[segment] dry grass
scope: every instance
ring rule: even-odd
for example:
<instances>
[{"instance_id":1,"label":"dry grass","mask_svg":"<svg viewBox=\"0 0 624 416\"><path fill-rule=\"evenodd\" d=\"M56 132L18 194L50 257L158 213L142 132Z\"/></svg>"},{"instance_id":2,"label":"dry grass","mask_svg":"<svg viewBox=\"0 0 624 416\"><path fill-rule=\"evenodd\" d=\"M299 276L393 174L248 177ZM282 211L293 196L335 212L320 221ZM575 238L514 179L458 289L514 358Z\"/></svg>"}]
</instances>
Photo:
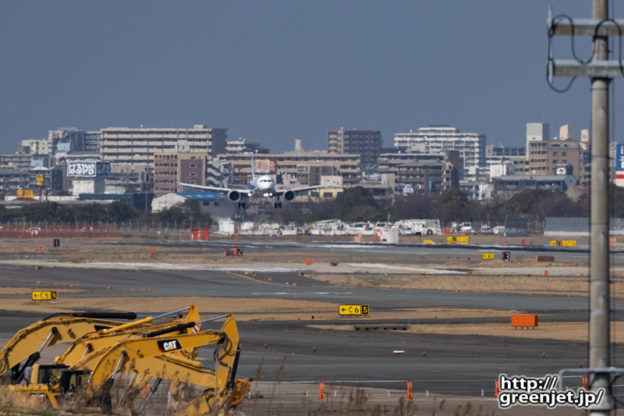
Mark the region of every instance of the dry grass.
<instances>
[{"instance_id":1,"label":"dry grass","mask_svg":"<svg viewBox=\"0 0 624 416\"><path fill-rule=\"evenodd\" d=\"M459 292L515 293L537 295L582 296L587 296L589 289L588 281L584 278L572 277L515 276L448 275L370 274L316 274L306 273L307 277L334 285L343 286L413 289L450 291ZM624 278L612 278L612 296L619 298L624 297Z\"/></svg>"},{"instance_id":2,"label":"dry grass","mask_svg":"<svg viewBox=\"0 0 624 416\"><path fill-rule=\"evenodd\" d=\"M326 314L336 318L338 306L332 303L296 300L276 299L237 298L195 297L169 297L147 296L113 298L96 297L92 298L62 298L62 291L55 303L43 302L35 302L25 299L2 299L2 309L7 310L20 311L27 310L31 312L47 313L70 312L92 310L128 311L130 302L132 311L139 312L164 312L177 309L185 305L195 304L203 316L222 313L226 311L237 314L237 320L292 320L307 318L311 315ZM154 310L154 305L158 305L158 310Z\"/></svg>"},{"instance_id":3,"label":"dry grass","mask_svg":"<svg viewBox=\"0 0 624 416\"><path fill-rule=\"evenodd\" d=\"M549 339L563 341L569 341L588 342L588 322L540 322L537 328L531 329L512 329L509 323L432 324L411 324L406 331L399 331L403 333L454 335L474 335L504 337L528 339ZM612 323L612 332L613 342L624 343L624 322ZM325 330L354 331L354 325L308 325L312 327Z\"/></svg>"}]
</instances>

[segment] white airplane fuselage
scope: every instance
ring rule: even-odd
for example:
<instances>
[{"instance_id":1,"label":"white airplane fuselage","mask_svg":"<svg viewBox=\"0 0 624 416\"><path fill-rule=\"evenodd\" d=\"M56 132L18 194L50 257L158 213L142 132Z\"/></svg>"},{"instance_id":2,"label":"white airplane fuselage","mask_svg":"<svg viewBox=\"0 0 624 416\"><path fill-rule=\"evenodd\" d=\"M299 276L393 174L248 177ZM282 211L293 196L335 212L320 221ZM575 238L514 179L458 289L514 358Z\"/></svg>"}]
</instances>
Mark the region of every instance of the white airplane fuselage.
<instances>
[{"instance_id":1,"label":"white airplane fuselage","mask_svg":"<svg viewBox=\"0 0 624 416\"><path fill-rule=\"evenodd\" d=\"M257 194L261 196L272 196L275 192L275 182L271 176L267 175L263 175L255 179L255 184L251 183L254 188L254 194Z\"/></svg>"}]
</instances>

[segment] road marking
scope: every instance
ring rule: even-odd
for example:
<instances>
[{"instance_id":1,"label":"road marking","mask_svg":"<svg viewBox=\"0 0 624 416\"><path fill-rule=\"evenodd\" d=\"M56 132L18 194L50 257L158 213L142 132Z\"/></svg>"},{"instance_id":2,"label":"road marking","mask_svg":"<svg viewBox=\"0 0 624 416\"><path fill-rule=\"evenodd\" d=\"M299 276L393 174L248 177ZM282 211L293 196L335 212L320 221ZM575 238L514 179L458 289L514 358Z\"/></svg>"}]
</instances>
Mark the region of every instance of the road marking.
<instances>
[{"instance_id":1,"label":"road marking","mask_svg":"<svg viewBox=\"0 0 624 416\"><path fill-rule=\"evenodd\" d=\"M273 285L273 283L268 282L256 279L253 278L245 275L230 271L226 271L226 273L252 281L259 283L270 285Z\"/></svg>"}]
</instances>

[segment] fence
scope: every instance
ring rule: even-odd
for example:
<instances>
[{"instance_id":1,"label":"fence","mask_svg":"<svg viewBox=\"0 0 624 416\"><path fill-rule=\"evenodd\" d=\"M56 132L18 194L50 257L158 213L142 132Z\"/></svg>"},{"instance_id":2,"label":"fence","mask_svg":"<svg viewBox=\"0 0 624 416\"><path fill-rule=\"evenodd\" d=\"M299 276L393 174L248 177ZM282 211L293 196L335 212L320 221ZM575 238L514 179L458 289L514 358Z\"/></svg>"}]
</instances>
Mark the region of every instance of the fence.
<instances>
[{"instance_id":1,"label":"fence","mask_svg":"<svg viewBox=\"0 0 624 416\"><path fill-rule=\"evenodd\" d=\"M163 223L130 221L119 223L40 223L16 222L0 223L0 238L5 239L67 238L80 238L91 239L98 238L131 239L144 238L152 240L169 240L182 241L191 239L190 228L202 229L202 239L207 239L209 224L184 222L177 223Z\"/></svg>"}]
</instances>

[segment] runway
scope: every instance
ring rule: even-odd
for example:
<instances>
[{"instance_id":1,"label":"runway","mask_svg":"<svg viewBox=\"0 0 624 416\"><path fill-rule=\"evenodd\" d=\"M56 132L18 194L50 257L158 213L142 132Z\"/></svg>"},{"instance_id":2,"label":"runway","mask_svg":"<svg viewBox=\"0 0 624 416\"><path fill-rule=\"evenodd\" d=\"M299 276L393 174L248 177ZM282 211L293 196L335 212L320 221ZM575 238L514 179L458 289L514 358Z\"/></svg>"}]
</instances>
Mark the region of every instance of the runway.
<instances>
[{"instance_id":1,"label":"runway","mask_svg":"<svg viewBox=\"0 0 624 416\"><path fill-rule=\"evenodd\" d=\"M266 309L271 310L272 299L284 299L328 302L337 304L369 304L372 312L368 319L340 318L320 321L313 310L301 311L299 319L282 321L240 320L239 325L243 350L238 374L267 381L278 380L290 383L329 383L403 389L407 380L412 380L415 391L467 395L492 395L496 378L500 373L535 376L557 373L561 369L586 365L587 346L579 342L511 338L503 336L419 334L388 330L368 331L341 331L317 329L310 325L359 324L415 325L421 323L446 325L475 322L506 322L506 317L445 319L419 318L417 313L410 319L375 319L375 312L391 312L428 307L531 311L547 321L579 321L587 319L587 297L498 293L335 286L306 277L306 266L300 263L273 264L274 269L249 271L234 265L220 265L216 268L203 265L202 269L149 267L132 265L121 269L91 268L87 265L74 268L42 263L36 268L29 263L0 264L0 286L9 288L28 287L67 288L69 284L80 292L64 293L62 298L128 298L128 310L144 314L166 312L156 303L151 310L132 310L134 297L202 297L267 299ZM278 243L270 242L236 243L260 257L263 252L284 252L291 256L329 255L341 264L356 256L374 264L386 263L390 260L401 265L418 265L425 262L442 264L450 257L479 257L483 247L424 248L420 247L378 247L331 244ZM44 314L4 310L0 338L5 342L19 329L41 318ZM231 241L215 243L189 244L190 249L205 251L207 257L222 253L224 247L233 246ZM585 255L563 249L556 257L573 260ZM536 249L519 250L513 256L535 257ZM11 299L26 296L3 294L0 298ZM616 319L621 318L620 305L616 303ZM622 256L617 254L614 262L620 265ZM395 355L394 350L404 350L405 354ZM199 355L203 360L210 361L210 356ZM616 360L620 353L619 346L614 353Z\"/></svg>"}]
</instances>

